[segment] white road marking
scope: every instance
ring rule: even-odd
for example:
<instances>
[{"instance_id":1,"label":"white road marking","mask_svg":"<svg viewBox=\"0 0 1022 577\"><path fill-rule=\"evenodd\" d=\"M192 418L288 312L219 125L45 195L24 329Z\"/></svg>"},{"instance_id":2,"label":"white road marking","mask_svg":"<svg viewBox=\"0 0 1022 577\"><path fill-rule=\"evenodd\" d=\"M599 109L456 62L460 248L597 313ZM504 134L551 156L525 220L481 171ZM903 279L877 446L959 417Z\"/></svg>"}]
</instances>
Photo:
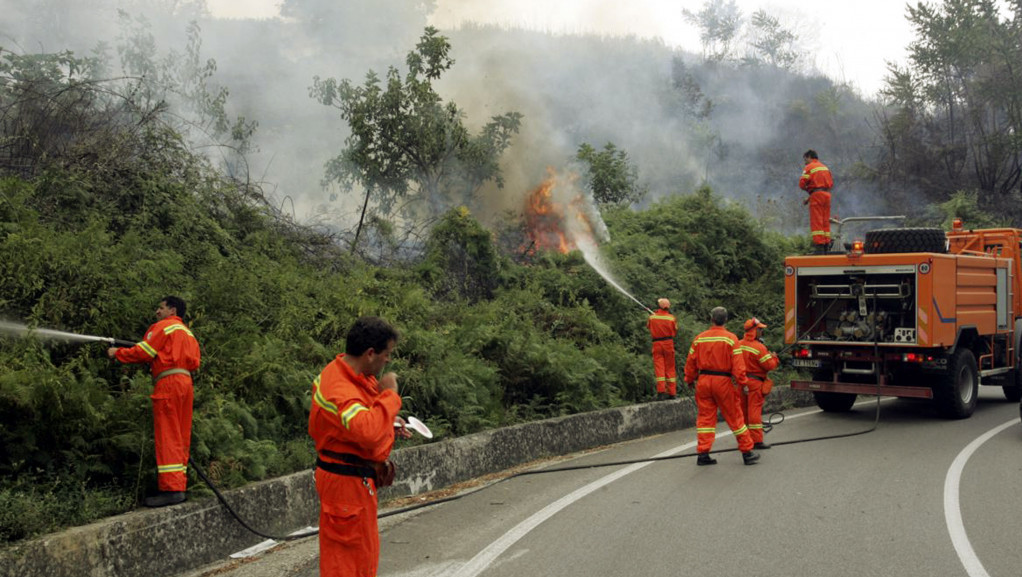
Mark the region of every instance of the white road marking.
<instances>
[{"instance_id":1,"label":"white road marking","mask_svg":"<svg viewBox=\"0 0 1022 577\"><path fill-rule=\"evenodd\" d=\"M451 577L477 577L498 557L533 529L565 508L591 493L610 483L650 465L656 461L632 464L582 487L538 511L517 525L481 551L456 571ZM658 454L654 457L664 457L677 454L696 445L694 441ZM817 409L787 417L791 419L821 412ZM717 438L729 436L733 433L729 431L716 433Z\"/></svg>"},{"instance_id":2,"label":"white road marking","mask_svg":"<svg viewBox=\"0 0 1022 577\"><path fill-rule=\"evenodd\" d=\"M944 483L944 508L946 524L954 547L969 577L990 577L975 553L967 536L961 514L959 495L961 476L967 462L971 456L981 445L1000 432L1009 427L1020 423L1020 419L1016 418L994 428L974 440L961 451L950 466Z\"/></svg>"}]
</instances>

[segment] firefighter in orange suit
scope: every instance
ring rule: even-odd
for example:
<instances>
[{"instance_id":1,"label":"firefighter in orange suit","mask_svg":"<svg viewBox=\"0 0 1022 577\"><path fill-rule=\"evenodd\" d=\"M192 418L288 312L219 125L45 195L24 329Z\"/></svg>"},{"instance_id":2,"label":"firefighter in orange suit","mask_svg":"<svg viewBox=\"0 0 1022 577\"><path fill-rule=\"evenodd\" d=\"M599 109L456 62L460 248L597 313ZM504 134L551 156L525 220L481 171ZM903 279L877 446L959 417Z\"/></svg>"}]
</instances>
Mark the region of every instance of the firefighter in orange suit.
<instances>
[{"instance_id":1,"label":"firefighter in orange suit","mask_svg":"<svg viewBox=\"0 0 1022 577\"><path fill-rule=\"evenodd\" d=\"M771 446L764 442L762 415L764 400L772 388L773 382L768 376L768 372L775 369L779 364L779 359L768 350L760 338L760 330L768 327L756 318L750 318L744 324L745 335L739 343L746 369L747 385L741 390L741 408L754 443L754 449L767 449Z\"/></svg>"},{"instance_id":2,"label":"firefighter in orange suit","mask_svg":"<svg viewBox=\"0 0 1022 577\"><path fill-rule=\"evenodd\" d=\"M742 352L738 345L738 338L724 327L729 315L724 307L716 307L711 312L712 326L695 338L689 350L684 373L685 381L690 388L694 387L697 406L697 465L712 465L718 462L709 455L714 441L718 408L733 432L746 465L752 465L761 458L753 450L753 440L744 421L739 403L739 395L734 382L743 387L747 381Z\"/></svg>"},{"instance_id":3,"label":"firefighter in orange suit","mask_svg":"<svg viewBox=\"0 0 1022 577\"><path fill-rule=\"evenodd\" d=\"M675 398L677 394L677 384L674 340L677 330L675 317L670 313L670 301L661 297L658 301L658 310L649 317L647 323L652 339L652 352L656 384L656 391L658 398Z\"/></svg>"},{"instance_id":4,"label":"firefighter in orange suit","mask_svg":"<svg viewBox=\"0 0 1022 577\"><path fill-rule=\"evenodd\" d=\"M167 296L160 302L156 312L157 322L150 326L142 341L131 347L112 347L108 349L108 356L123 363L148 363L154 380L154 389L151 398L154 417L155 451L157 465L158 493L144 499L143 504L149 507L160 507L182 502L186 499L187 478L194 392L192 374L199 368L201 355L198 341L182 319L186 312L186 303L176 296Z\"/></svg>"},{"instance_id":5,"label":"firefighter in orange suit","mask_svg":"<svg viewBox=\"0 0 1022 577\"><path fill-rule=\"evenodd\" d=\"M363 317L355 321L346 337L346 352L337 356L312 383L312 399L308 429L317 450L315 482L321 505L319 524L320 572L321 577L375 577L379 559L379 541L377 521L377 489L393 482L394 470L388 458L395 440L395 423L401 424L396 434L407 439L411 434L397 415L402 403L395 373L389 372L377 377L389 360L398 338L398 332L381 318Z\"/></svg>"},{"instance_id":6,"label":"firefighter in orange suit","mask_svg":"<svg viewBox=\"0 0 1022 577\"><path fill-rule=\"evenodd\" d=\"M833 186L833 179L830 170L820 162L816 151L811 149L804 153L803 158L805 166L799 182L800 188L807 192L808 196L803 203L809 205L811 235L815 253L826 253L832 243L830 228L831 206L831 190Z\"/></svg>"}]
</instances>

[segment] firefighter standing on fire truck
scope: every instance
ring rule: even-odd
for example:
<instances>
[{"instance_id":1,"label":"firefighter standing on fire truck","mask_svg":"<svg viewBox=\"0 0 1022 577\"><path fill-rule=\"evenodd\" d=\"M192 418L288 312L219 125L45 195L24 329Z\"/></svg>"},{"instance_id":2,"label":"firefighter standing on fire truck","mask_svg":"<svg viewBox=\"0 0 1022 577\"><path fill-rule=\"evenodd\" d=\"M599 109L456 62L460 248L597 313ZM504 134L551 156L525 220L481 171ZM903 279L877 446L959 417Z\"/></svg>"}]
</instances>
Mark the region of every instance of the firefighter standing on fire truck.
<instances>
[{"instance_id":1,"label":"firefighter standing on fire truck","mask_svg":"<svg viewBox=\"0 0 1022 577\"><path fill-rule=\"evenodd\" d=\"M647 325L652 339L652 353L654 368L657 399L666 399L675 398L677 394L677 384L674 340L677 330L675 317L670 313L670 301L666 298L660 298L657 302L659 309L648 317Z\"/></svg>"},{"instance_id":2,"label":"firefighter standing on fire truck","mask_svg":"<svg viewBox=\"0 0 1022 577\"><path fill-rule=\"evenodd\" d=\"M320 500L320 576L325 577L375 577L379 559L379 540L377 520L377 489L392 483L395 469L388 459L395 439L395 425L400 424L397 435L408 439L411 435L397 415L402 403L395 373L389 372L377 377L389 360L398 339L398 332L385 321L376 317L360 317L346 334L346 352L337 356L313 381L308 430L318 452L315 484Z\"/></svg>"},{"instance_id":3,"label":"firefighter standing on fire truck","mask_svg":"<svg viewBox=\"0 0 1022 577\"><path fill-rule=\"evenodd\" d=\"M753 451L754 442L744 421L739 403L739 394L735 386L736 381L739 387L747 384L746 371L742 352L738 345L738 338L724 327L729 315L724 307L716 307L711 312L712 326L695 338L689 350L684 373L685 381L690 388L695 388L697 408L697 466L712 465L718 462L709 455L714 441L718 408L733 432L746 465L751 465L757 462L761 456Z\"/></svg>"},{"instance_id":4,"label":"firefighter standing on fire truck","mask_svg":"<svg viewBox=\"0 0 1022 577\"><path fill-rule=\"evenodd\" d=\"M201 354L198 342L183 320L187 307L183 300L174 296L167 296L160 302L156 311L157 322L149 327L143 340L132 347L110 347L107 352L109 357L123 363L148 363L155 384L151 397L154 419L155 454L157 465L158 493L144 499L143 504L149 507L160 507L186 501L187 477L194 394L192 375L199 367Z\"/></svg>"},{"instance_id":5,"label":"firefighter standing on fire truck","mask_svg":"<svg viewBox=\"0 0 1022 577\"><path fill-rule=\"evenodd\" d=\"M768 350L760 338L760 330L768 327L755 317L747 320L744 324L745 335L738 344L742 352L748 380L747 385L741 388L741 408L754 443L754 449L767 449L771 446L764 442L764 435L762 419L762 411L765 398L772 388L773 384L767 373L779 366L779 359Z\"/></svg>"},{"instance_id":6,"label":"firefighter standing on fire truck","mask_svg":"<svg viewBox=\"0 0 1022 577\"><path fill-rule=\"evenodd\" d=\"M811 149L804 152L803 159L805 166L799 182L800 188L807 192L808 196L802 204L809 206L810 222L810 229L815 253L826 253L832 243L830 228L831 206L831 190L834 184L830 170L820 162L816 151Z\"/></svg>"}]
</instances>

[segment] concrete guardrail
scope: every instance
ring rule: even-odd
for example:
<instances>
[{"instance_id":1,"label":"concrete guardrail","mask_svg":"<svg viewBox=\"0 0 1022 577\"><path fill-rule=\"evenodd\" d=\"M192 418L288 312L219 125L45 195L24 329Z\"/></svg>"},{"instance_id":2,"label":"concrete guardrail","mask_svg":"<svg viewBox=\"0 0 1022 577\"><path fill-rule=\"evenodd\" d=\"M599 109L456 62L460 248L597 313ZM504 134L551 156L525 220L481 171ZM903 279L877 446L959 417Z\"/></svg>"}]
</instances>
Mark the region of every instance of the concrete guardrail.
<instances>
[{"instance_id":1,"label":"concrete guardrail","mask_svg":"<svg viewBox=\"0 0 1022 577\"><path fill-rule=\"evenodd\" d=\"M162 509L134 511L90 524L8 546L0 550L0 577L98 577L173 576L221 559L263 540L241 526L213 497ZM381 500L424 493L540 459L664 433L694 426L696 410L691 397L673 401L638 404L523 424L394 451L392 457L398 472L395 484L380 491ZM225 496L239 515L258 530L271 535L283 535L301 528L318 525L318 500L310 470L228 491ZM768 398L767 412L813 404L812 395L777 386Z\"/></svg>"}]
</instances>

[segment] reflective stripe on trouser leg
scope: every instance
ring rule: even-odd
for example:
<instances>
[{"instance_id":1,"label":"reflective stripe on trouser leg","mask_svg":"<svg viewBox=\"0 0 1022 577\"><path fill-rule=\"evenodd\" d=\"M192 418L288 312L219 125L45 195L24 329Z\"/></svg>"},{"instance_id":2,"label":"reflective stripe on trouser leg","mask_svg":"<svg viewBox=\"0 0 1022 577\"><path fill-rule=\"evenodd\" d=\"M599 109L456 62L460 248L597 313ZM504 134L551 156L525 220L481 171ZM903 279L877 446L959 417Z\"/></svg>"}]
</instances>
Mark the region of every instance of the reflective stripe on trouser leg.
<instances>
[{"instance_id":1,"label":"reflective stripe on trouser leg","mask_svg":"<svg viewBox=\"0 0 1022 577\"><path fill-rule=\"evenodd\" d=\"M729 381L719 377L715 379L712 391L716 402L725 420L732 431L738 443L739 451L746 452L752 450L753 442L744 420L740 406L740 396L734 385Z\"/></svg>"},{"instance_id":2,"label":"reflective stripe on trouser leg","mask_svg":"<svg viewBox=\"0 0 1022 577\"><path fill-rule=\"evenodd\" d=\"M749 393L749 401L747 417L747 423L754 443L761 443L764 439L764 435L762 418L762 414L764 403L764 397L760 388Z\"/></svg>"},{"instance_id":3,"label":"reflective stripe on trouser leg","mask_svg":"<svg viewBox=\"0 0 1022 577\"><path fill-rule=\"evenodd\" d=\"M653 347L652 351L657 392L670 394L672 396L676 395L677 391L676 386L676 369L674 343L670 340L653 342Z\"/></svg>"},{"instance_id":4,"label":"reflective stripe on trouser leg","mask_svg":"<svg viewBox=\"0 0 1022 577\"><path fill-rule=\"evenodd\" d=\"M722 379L722 377L702 376L697 381L696 390L697 418L696 422L697 442L697 452L705 453L710 451L715 440L715 432L718 408L712 392L712 380Z\"/></svg>"},{"instance_id":5,"label":"reflective stripe on trouser leg","mask_svg":"<svg viewBox=\"0 0 1022 577\"><path fill-rule=\"evenodd\" d=\"M829 245L831 242L831 230L830 226L831 206L831 193L822 190L813 192L809 198L810 233L811 233L813 244L820 245Z\"/></svg>"},{"instance_id":6,"label":"reflective stripe on trouser leg","mask_svg":"<svg viewBox=\"0 0 1022 577\"><path fill-rule=\"evenodd\" d=\"M151 397L154 420L155 449L158 477L158 488L162 491L184 492L187 488L187 466L189 451L192 417L193 386L189 375L173 375L162 379L157 383Z\"/></svg>"},{"instance_id":7,"label":"reflective stripe on trouser leg","mask_svg":"<svg viewBox=\"0 0 1022 577\"><path fill-rule=\"evenodd\" d=\"M741 408L748 428L754 443L762 443L764 438L762 419L762 411L764 403L764 397L760 389L741 393Z\"/></svg>"}]
</instances>

